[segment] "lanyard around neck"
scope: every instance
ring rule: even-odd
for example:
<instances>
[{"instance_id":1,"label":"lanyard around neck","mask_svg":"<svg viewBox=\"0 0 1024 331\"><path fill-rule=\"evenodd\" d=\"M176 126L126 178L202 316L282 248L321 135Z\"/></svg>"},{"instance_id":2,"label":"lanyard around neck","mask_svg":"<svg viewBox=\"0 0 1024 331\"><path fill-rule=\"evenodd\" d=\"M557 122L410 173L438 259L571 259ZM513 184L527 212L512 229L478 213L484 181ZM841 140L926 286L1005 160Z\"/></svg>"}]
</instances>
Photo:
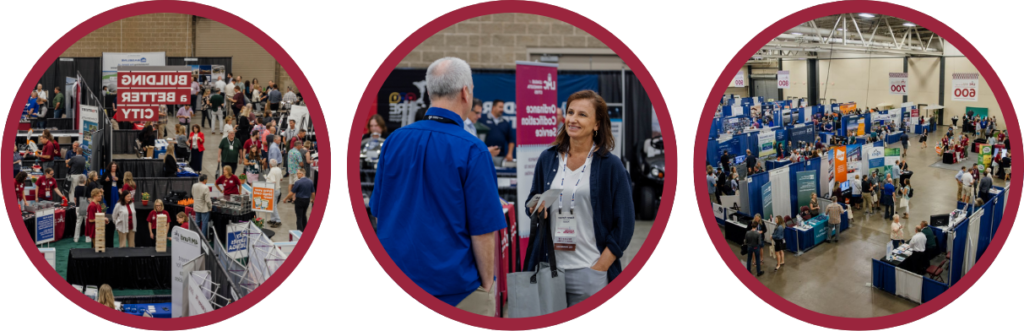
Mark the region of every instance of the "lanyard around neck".
<instances>
[{"instance_id":1,"label":"lanyard around neck","mask_svg":"<svg viewBox=\"0 0 1024 331\"><path fill-rule=\"evenodd\" d=\"M580 183L586 174L586 168L590 162L594 151L596 148L596 144L594 144L591 149L582 167L581 173L574 186L571 197L570 210L570 214L574 214L575 200L576 191L577 191ZM563 177L560 181L563 191L559 196L558 205L559 213L561 213L563 206L563 198L565 186L565 179L569 171L567 165L568 158L567 153L562 158Z\"/></svg>"}]
</instances>

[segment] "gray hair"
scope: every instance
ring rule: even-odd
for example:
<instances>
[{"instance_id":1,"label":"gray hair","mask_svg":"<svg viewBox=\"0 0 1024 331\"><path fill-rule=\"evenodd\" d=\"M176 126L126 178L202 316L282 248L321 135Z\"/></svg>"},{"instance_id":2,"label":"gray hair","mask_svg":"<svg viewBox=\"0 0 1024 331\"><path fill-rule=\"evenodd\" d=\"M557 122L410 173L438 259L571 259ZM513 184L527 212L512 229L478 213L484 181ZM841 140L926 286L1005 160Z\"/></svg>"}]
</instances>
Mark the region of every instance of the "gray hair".
<instances>
[{"instance_id":1,"label":"gray hair","mask_svg":"<svg viewBox=\"0 0 1024 331\"><path fill-rule=\"evenodd\" d=\"M471 69L468 63L461 59L453 57L446 57L435 61L428 67L426 75L427 90L431 99L451 99L456 97L463 87L473 88L473 83L471 73Z\"/></svg>"}]
</instances>

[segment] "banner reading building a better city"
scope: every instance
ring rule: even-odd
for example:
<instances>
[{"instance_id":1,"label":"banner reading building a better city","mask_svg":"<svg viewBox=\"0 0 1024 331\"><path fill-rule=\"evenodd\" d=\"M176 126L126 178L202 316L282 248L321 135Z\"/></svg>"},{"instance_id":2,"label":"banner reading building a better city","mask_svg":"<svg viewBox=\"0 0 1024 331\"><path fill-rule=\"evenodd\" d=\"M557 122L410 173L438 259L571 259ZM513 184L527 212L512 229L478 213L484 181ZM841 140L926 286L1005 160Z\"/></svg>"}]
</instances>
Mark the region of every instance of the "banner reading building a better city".
<instances>
[{"instance_id":1,"label":"banner reading building a better city","mask_svg":"<svg viewBox=\"0 0 1024 331\"><path fill-rule=\"evenodd\" d=\"M530 186L524 183L532 183L537 160L542 151L549 147L554 142L557 131L556 112L557 108L557 64L530 62L516 62L516 140L517 182L522 184L517 185L517 206L519 206L519 214L517 218L520 222L519 232L521 237L528 237L530 233L529 217L526 213L526 199L529 195Z\"/></svg>"}]
</instances>

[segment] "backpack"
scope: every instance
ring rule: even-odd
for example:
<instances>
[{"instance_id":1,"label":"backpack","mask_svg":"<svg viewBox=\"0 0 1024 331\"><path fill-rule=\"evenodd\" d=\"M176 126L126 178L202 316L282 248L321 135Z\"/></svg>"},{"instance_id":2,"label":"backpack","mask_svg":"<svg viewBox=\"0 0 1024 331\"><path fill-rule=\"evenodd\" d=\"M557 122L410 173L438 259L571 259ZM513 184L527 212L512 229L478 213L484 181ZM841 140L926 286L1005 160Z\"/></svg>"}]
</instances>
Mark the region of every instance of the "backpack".
<instances>
[{"instance_id":1,"label":"backpack","mask_svg":"<svg viewBox=\"0 0 1024 331\"><path fill-rule=\"evenodd\" d=\"M912 187L909 189L908 196L909 198L913 198L914 193L914 189Z\"/></svg>"}]
</instances>

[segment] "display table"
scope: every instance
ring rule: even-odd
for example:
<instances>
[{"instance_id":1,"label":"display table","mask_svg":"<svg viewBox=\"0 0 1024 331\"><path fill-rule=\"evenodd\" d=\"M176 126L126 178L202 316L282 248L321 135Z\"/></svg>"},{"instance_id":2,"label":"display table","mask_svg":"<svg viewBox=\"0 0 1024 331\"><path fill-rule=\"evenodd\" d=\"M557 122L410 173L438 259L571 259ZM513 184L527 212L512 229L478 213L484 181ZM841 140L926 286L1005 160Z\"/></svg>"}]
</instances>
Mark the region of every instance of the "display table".
<instances>
[{"instance_id":1,"label":"display table","mask_svg":"<svg viewBox=\"0 0 1024 331\"><path fill-rule=\"evenodd\" d=\"M803 223L810 227L787 227L784 232L787 249L798 254L801 254L822 243L827 237L827 230L828 218L827 214L821 214ZM840 233L849 227L849 222L846 213L843 213L839 228Z\"/></svg>"},{"instance_id":2,"label":"display table","mask_svg":"<svg viewBox=\"0 0 1024 331\"><path fill-rule=\"evenodd\" d=\"M67 275L67 281L72 284L81 285L96 285L108 284L114 289L141 289L148 290L171 289L171 250L162 253L156 252L155 248L150 247L122 248L107 247L107 251L98 253L91 249L71 249L68 256Z\"/></svg>"},{"instance_id":3,"label":"display table","mask_svg":"<svg viewBox=\"0 0 1024 331\"><path fill-rule=\"evenodd\" d=\"M736 212L732 217L726 219L724 223L725 235L726 239L742 245L745 238L745 234L752 218Z\"/></svg>"},{"instance_id":4,"label":"display table","mask_svg":"<svg viewBox=\"0 0 1024 331\"><path fill-rule=\"evenodd\" d=\"M886 145L900 142L900 139L904 132L900 131L894 131L896 132L892 132L885 137L885 143Z\"/></svg>"},{"instance_id":5,"label":"display table","mask_svg":"<svg viewBox=\"0 0 1024 331\"><path fill-rule=\"evenodd\" d=\"M126 313L138 316L142 316L147 312L154 318L172 318L171 308L173 303L167 302L165 303L151 303L129 304L122 304L122 310Z\"/></svg>"},{"instance_id":6,"label":"display table","mask_svg":"<svg viewBox=\"0 0 1024 331\"><path fill-rule=\"evenodd\" d=\"M953 152L945 152L944 154L943 152L942 162L945 164L954 164L955 162L955 153Z\"/></svg>"}]
</instances>

